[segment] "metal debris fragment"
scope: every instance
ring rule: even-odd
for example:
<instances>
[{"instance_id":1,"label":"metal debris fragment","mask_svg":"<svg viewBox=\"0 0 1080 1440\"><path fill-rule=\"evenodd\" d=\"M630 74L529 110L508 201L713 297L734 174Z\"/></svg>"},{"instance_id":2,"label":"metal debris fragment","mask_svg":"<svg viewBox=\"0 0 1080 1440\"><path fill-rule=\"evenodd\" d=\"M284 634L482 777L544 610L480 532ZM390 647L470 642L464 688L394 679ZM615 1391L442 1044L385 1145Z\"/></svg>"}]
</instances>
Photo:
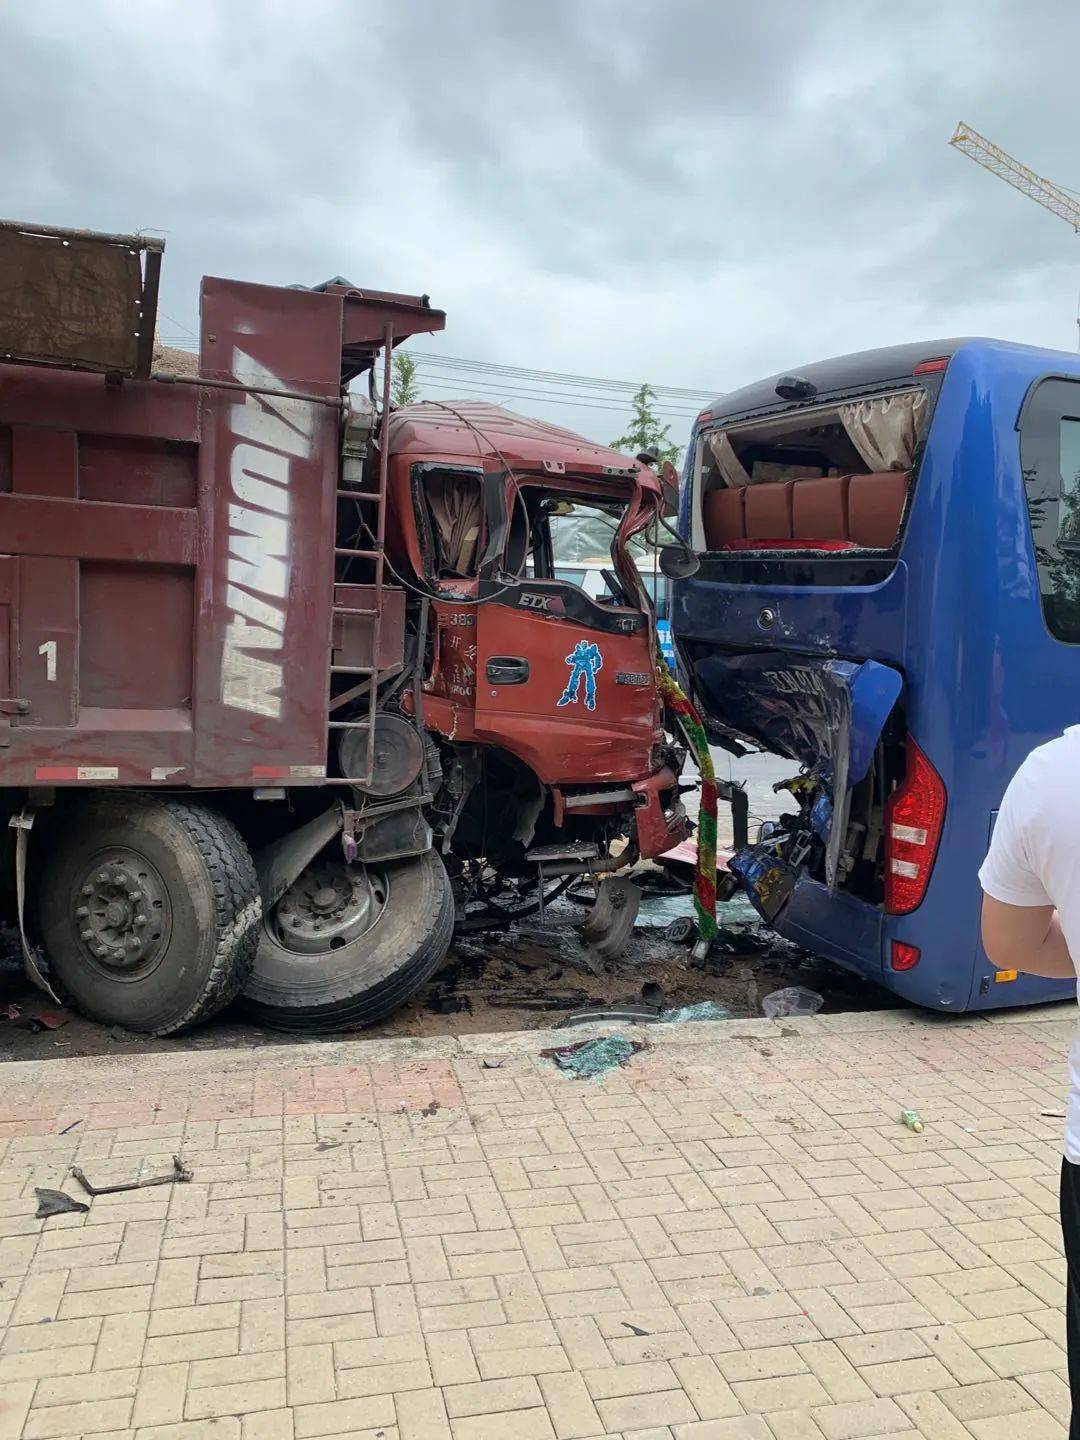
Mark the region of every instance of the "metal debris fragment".
<instances>
[{"instance_id":1,"label":"metal debris fragment","mask_svg":"<svg viewBox=\"0 0 1080 1440\"><path fill-rule=\"evenodd\" d=\"M93 1197L174 1183L186 1183L192 1181L193 1172L186 1168L178 1156L173 1155L173 1170L169 1173L106 1186L95 1186L78 1166L71 1166L70 1173L86 1192Z\"/></svg>"}]
</instances>

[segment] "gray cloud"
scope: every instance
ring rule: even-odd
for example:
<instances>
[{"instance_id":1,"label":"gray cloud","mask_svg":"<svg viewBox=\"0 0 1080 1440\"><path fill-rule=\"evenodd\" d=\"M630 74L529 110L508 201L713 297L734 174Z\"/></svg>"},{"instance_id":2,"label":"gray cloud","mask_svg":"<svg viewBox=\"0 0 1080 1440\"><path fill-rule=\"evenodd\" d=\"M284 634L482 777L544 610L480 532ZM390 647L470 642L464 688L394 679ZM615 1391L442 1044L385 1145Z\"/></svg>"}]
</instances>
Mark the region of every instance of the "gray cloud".
<instances>
[{"instance_id":1,"label":"gray cloud","mask_svg":"<svg viewBox=\"0 0 1080 1440\"><path fill-rule=\"evenodd\" d=\"M168 234L163 330L195 330L198 278L205 271L285 284L344 272L362 284L429 292L449 313L448 333L428 348L518 364L723 390L780 367L862 346L957 333L986 333L1068 348L1075 342L1077 239L1059 222L945 146L961 116L1044 173L1080 187L1071 126L1080 12L1069 0L963 0L935 11L852 0L732 2L728 0L551 0L542 4L319 1L191 0L132 5L125 0L44 0L0 8L0 194L13 217L114 229L158 227ZM620 429L619 415L538 405L537 411L605 438Z\"/></svg>"}]
</instances>

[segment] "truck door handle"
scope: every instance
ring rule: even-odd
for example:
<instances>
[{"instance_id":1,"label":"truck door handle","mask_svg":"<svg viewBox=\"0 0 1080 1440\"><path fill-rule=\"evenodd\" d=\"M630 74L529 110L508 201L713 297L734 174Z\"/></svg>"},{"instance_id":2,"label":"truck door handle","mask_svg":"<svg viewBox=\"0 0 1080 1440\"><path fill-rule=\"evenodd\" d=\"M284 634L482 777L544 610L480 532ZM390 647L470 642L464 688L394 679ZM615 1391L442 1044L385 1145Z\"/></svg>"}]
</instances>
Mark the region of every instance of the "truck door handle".
<instances>
[{"instance_id":1,"label":"truck door handle","mask_svg":"<svg viewBox=\"0 0 1080 1440\"><path fill-rule=\"evenodd\" d=\"M516 685L526 683L530 677L530 663L522 657L504 656L491 656L486 663L486 679L491 684Z\"/></svg>"}]
</instances>

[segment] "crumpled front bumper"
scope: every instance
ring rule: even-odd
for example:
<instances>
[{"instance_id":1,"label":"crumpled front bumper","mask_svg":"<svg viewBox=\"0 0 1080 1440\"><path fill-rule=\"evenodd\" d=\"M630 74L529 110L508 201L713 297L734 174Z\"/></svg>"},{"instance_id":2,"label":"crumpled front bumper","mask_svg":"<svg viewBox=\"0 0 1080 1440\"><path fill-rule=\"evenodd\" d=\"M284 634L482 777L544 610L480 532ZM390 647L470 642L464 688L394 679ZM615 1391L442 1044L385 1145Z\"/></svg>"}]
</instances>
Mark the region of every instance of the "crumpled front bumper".
<instances>
[{"instance_id":1,"label":"crumpled front bumper","mask_svg":"<svg viewBox=\"0 0 1080 1440\"><path fill-rule=\"evenodd\" d=\"M690 835L690 823L676 789L676 777L670 767L664 767L651 776L632 783L631 788L638 800L634 815L638 847L641 858L654 858L665 853Z\"/></svg>"}]
</instances>

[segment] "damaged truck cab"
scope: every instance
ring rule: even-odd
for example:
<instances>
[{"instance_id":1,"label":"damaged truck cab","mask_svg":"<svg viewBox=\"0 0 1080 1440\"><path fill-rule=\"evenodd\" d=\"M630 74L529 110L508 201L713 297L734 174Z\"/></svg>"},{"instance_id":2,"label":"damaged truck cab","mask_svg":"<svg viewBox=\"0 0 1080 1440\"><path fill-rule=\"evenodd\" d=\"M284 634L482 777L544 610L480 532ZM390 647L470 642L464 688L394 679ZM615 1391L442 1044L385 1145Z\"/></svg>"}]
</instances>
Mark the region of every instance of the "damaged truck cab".
<instances>
[{"instance_id":1,"label":"damaged truck cab","mask_svg":"<svg viewBox=\"0 0 1080 1440\"><path fill-rule=\"evenodd\" d=\"M496 870L500 880L542 872L542 878L621 869L672 848L688 831L676 784L686 750L666 730L655 677L657 639L654 607L628 548L632 539L654 524L666 501L660 478L652 468L556 427L483 404L423 402L392 415L390 469L391 559L431 605L420 703L426 729L435 742L442 779L432 809L435 831L464 901L483 889L483 871ZM557 573L553 532L583 516L602 521L612 537L607 596L596 598Z\"/></svg>"},{"instance_id":2,"label":"damaged truck cab","mask_svg":"<svg viewBox=\"0 0 1080 1440\"><path fill-rule=\"evenodd\" d=\"M731 858L729 884L741 884L766 920L785 936L923 1005L958 1012L1063 997L1074 984L995 971L980 947L978 873L1005 785L1031 748L1078 721L1080 689L1080 359L987 340L955 340L867 352L809 366L723 397L698 417L688 457L680 524L701 560L698 573L673 585L672 616L679 661L716 742L737 751L746 744L792 760L792 810Z\"/></svg>"}]
</instances>

